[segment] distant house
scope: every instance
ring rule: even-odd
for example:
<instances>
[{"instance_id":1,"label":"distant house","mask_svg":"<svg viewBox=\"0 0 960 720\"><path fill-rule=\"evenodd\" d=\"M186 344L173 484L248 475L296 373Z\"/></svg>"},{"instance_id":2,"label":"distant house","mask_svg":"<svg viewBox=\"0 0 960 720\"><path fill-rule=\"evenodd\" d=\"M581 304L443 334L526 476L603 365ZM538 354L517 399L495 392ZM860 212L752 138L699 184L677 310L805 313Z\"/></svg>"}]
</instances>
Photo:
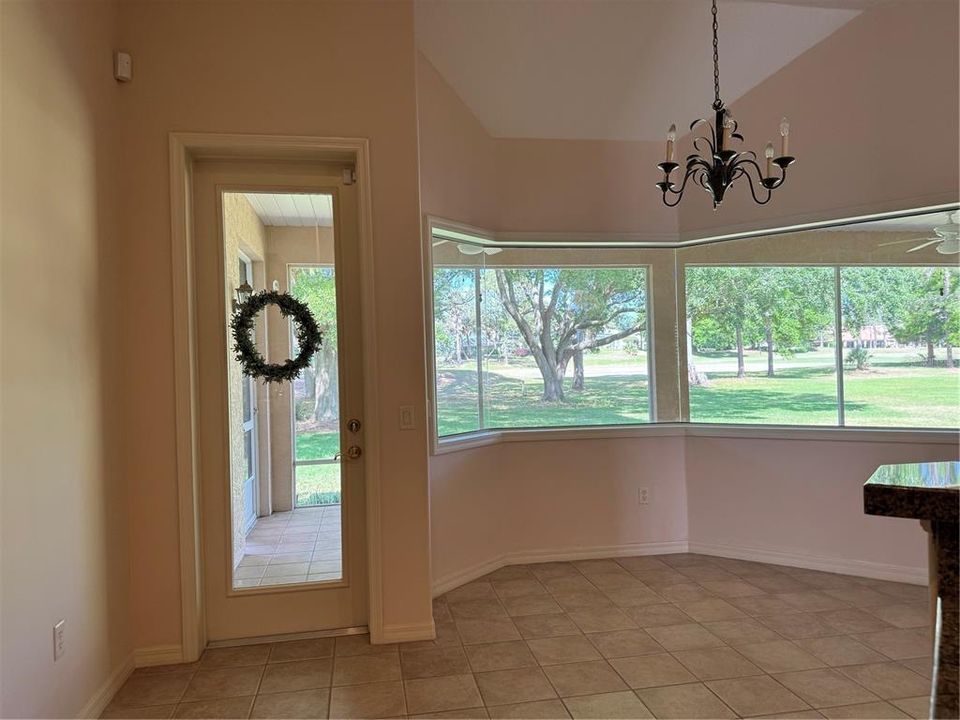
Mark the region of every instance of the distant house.
<instances>
[{"instance_id":1,"label":"distant house","mask_svg":"<svg viewBox=\"0 0 960 720\"><path fill-rule=\"evenodd\" d=\"M896 340L885 325L881 324L875 324L871 325L866 325L861 328L859 334L859 345L862 347L875 348L890 348L899 346ZM855 346L855 337L850 331L845 330L842 335L844 347L850 348Z\"/></svg>"}]
</instances>

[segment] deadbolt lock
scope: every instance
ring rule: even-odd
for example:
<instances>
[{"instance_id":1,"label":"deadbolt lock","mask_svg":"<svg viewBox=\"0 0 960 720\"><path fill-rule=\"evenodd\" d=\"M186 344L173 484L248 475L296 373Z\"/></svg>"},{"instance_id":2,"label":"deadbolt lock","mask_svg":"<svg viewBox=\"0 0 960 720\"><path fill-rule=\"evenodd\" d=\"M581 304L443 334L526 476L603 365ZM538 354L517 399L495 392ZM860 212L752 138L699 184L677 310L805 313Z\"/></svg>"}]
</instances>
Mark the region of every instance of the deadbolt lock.
<instances>
[{"instance_id":1,"label":"deadbolt lock","mask_svg":"<svg viewBox=\"0 0 960 720\"><path fill-rule=\"evenodd\" d=\"M353 446L349 446L346 451L346 456L351 459L357 459L362 455L362 451L360 447L355 445Z\"/></svg>"},{"instance_id":2,"label":"deadbolt lock","mask_svg":"<svg viewBox=\"0 0 960 720\"><path fill-rule=\"evenodd\" d=\"M353 433L357 433L360 429L362 425L358 419L350 419L347 423L347 427L349 431Z\"/></svg>"}]
</instances>

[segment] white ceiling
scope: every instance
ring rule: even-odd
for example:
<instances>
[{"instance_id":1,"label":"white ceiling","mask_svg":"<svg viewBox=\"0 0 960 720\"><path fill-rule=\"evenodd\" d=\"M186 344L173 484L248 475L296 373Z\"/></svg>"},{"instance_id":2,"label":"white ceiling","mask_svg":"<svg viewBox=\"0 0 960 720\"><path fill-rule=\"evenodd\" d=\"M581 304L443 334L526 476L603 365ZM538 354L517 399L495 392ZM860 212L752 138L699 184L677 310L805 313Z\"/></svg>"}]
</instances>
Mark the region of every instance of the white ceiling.
<instances>
[{"instance_id":1,"label":"white ceiling","mask_svg":"<svg viewBox=\"0 0 960 720\"><path fill-rule=\"evenodd\" d=\"M713 95L711 17L709 0L416 0L417 46L457 93L489 133L496 137L570 139L661 140L671 122L683 131L693 119L709 114ZM848 22L877 0L723 0L719 3L721 96L727 105Z\"/></svg>"},{"instance_id":2,"label":"white ceiling","mask_svg":"<svg viewBox=\"0 0 960 720\"><path fill-rule=\"evenodd\" d=\"M323 194L268 193L243 193L265 226L333 227L332 196Z\"/></svg>"}]
</instances>

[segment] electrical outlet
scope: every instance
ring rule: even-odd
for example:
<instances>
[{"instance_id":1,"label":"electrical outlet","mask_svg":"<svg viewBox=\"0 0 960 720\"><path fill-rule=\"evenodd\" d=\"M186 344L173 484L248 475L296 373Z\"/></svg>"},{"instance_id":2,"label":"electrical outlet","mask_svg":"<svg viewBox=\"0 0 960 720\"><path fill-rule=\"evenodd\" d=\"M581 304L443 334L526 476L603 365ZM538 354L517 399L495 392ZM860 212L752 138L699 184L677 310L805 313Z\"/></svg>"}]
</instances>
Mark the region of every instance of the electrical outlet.
<instances>
[{"instance_id":1,"label":"electrical outlet","mask_svg":"<svg viewBox=\"0 0 960 720\"><path fill-rule=\"evenodd\" d=\"M53 627L54 647L54 660L57 661L65 652L65 620L61 620Z\"/></svg>"},{"instance_id":2,"label":"electrical outlet","mask_svg":"<svg viewBox=\"0 0 960 720\"><path fill-rule=\"evenodd\" d=\"M638 490L638 503L641 505L648 505L650 501L650 492L648 488L644 487L640 487Z\"/></svg>"},{"instance_id":3,"label":"electrical outlet","mask_svg":"<svg viewBox=\"0 0 960 720\"><path fill-rule=\"evenodd\" d=\"M415 413L414 406L410 405L400 406L399 425L401 430L408 430L415 429Z\"/></svg>"}]
</instances>

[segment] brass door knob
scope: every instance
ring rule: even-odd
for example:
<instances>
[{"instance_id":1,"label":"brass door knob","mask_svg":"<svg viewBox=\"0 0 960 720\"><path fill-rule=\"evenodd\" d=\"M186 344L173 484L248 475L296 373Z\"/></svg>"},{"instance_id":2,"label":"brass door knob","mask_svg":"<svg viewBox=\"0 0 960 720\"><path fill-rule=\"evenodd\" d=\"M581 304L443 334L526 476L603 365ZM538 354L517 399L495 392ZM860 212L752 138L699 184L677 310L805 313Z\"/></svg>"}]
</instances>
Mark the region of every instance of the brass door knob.
<instances>
[{"instance_id":1,"label":"brass door knob","mask_svg":"<svg viewBox=\"0 0 960 720\"><path fill-rule=\"evenodd\" d=\"M349 431L353 433L357 433L361 429L362 425L360 421L354 418L355 419L350 419L347 423L347 427Z\"/></svg>"},{"instance_id":2,"label":"brass door knob","mask_svg":"<svg viewBox=\"0 0 960 720\"><path fill-rule=\"evenodd\" d=\"M346 451L346 456L350 459L355 459L359 458L362 454L362 449L358 446L354 445L348 447Z\"/></svg>"}]
</instances>

